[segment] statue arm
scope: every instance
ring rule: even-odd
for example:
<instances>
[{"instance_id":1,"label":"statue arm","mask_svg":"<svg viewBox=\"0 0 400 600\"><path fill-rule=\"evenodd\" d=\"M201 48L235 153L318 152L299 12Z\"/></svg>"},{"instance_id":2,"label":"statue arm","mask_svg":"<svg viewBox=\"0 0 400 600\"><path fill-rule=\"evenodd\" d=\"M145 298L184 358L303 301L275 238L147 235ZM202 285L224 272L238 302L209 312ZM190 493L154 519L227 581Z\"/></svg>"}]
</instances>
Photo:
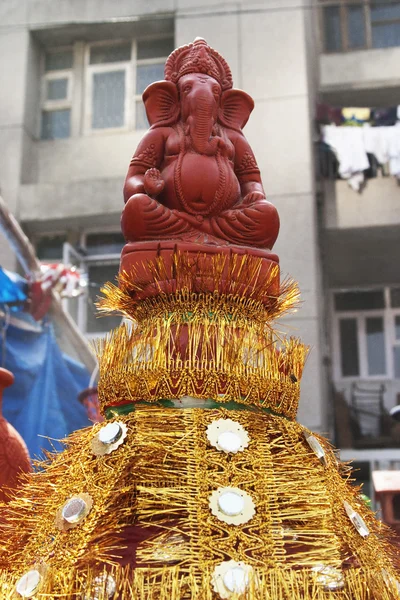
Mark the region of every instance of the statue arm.
<instances>
[{"instance_id":1,"label":"statue arm","mask_svg":"<svg viewBox=\"0 0 400 600\"><path fill-rule=\"evenodd\" d=\"M124 186L124 201L127 202L132 195L142 193L147 193L145 187L145 173L151 169L157 169L161 166L165 151L165 143L166 137L164 132L161 128L153 129L149 130L140 142L130 163Z\"/></svg>"},{"instance_id":2,"label":"statue arm","mask_svg":"<svg viewBox=\"0 0 400 600\"><path fill-rule=\"evenodd\" d=\"M234 140L235 148L235 162L234 166L235 172L241 187L241 196L244 203L251 203L260 199L265 199L265 194L262 183L259 169L253 152L249 144L243 134L236 134L236 139Z\"/></svg>"}]
</instances>

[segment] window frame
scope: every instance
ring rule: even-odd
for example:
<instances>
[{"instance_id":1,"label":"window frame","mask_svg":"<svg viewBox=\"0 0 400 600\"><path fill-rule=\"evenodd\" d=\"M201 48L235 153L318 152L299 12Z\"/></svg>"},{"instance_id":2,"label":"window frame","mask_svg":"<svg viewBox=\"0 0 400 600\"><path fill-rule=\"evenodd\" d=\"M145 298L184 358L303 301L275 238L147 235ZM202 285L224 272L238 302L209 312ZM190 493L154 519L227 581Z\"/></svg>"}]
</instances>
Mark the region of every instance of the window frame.
<instances>
[{"instance_id":1,"label":"window frame","mask_svg":"<svg viewBox=\"0 0 400 600\"><path fill-rule=\"evenodd\" d=\"M318 17L320 36L320 46L322 54L335 54L340 53L355 52L368 49L373 50L386 49L373 46L372 41L372 30L374 25L386 25L394 23L400 23L400 18L386 19L372 23L371 16L371 5L374 0L319 0L318 5L319 13ZM324 21L324 7L334 6L339 7L341 39L341 47L337 50L327 50L326 43ZM365 37L365 44L356 48L349 47L348 30L348 17L347 8L350 6L359 6L363 7L363 14ZM386 48L393 48L400 47L400 44L396 46L389 46Z\"/></svg>"},{"instance_id":2,"label":"window frame","mask_svg":"<svg viewBox=\"0 0 400 600\"><path fill-rule=\"evenodd\" d=\"M360 288L362 287L330 290L330 302L333 317L332 321L333 376L335 381L347 382L360 381L400 381L400 378L395 378L395 369L393 347L400 346L400 338L396 341L395 328L395 317L400 315L400 307L392 308L390 301L390 289L399 285L395 284L391 286L383 286ZM369 375L368 370L366 320L370 317L382 317L383 321L386 368L386 373L381 375ZM340 329L339 325L340 319L356 319L357 325L357 339L359 355L359 374L348 376L342 375L341 364ZM335 294L346 292L367 291L375 291L384 290L384 307L379 309L340 311L335 310Z\"/></svg>"},{"instance_id":3,"label":"window frame","mask_svg":"<svg viewBox=\"0 0 400 600\"><path fill-rule=\"evenodd\" d=\"M73 46L61 46L63 47L50 48L43 52L41 62L41 71L42 75L41 79L40 96L40 128L38 134L38 138L42 141L53 141L57 139L69 139L72 134L72 110L74 87L74 69L75 55ZM66 138L42 138L43 117L43 113L48 112L54 112L60 110L67 110L70 109L70 135ZM62 69L46 71L45 65L46 61L46 55L59 53L71 50L72 56L72 66L66 69ZM65 99L53 100L47 99L47 85L48 81L67 78L67 95Z\"/></svg>"},{"instance_id":4,"label":"window frame","mask_svg":"<svg viewBox=\"0 0 400 600\"><path fill-rule=\"evenodd\" d=\"M77 324L85 336L90 339L95 339L104 337L110 331L106 329L102 331L94 332L87 332L89 295L89 288L78 299L78 317L80 320ZM88 285L90 285L89 271L89 267L99 265L112 264L118 266L120 262L120 252L116 253L108 253L102 254L84 255L82 263L84 269L87 277ZM80 234L80 245L83 249L87 249L87 237L92 234L121 233L119 228L115 226L86 228ZM106 283L105 281L100 283Z\"/></svg>"},{"instance_id":5,"label":"window frame","mask_svg":"<svg viewBox=\"0 0 400 600\"><path fill-rule=\"evenodd\" d=\"M143 40L160 40L173 38L173 34L161 34L163 35L138 37L131 40L131 57L130 61L125 61L95 64L90 64L90 51L92 47L113 46L126 44L130 41L126 39L110 39L86 44L84 52L84 100L83 135L96 135L108 133L116 133L132 131L143 131L147 130L136 128L136 118L137 102L142 102L142 93L136 93L137 67L149 65L164 64L168 56L162 56L154 58L142 59L137 59L137 51L138 43ZM104 73L112 71L120 71L125 69L125 102L124 106L125 116L125 120L124 125L120 127L104 128L93 128L91 123L92 117L92 107L93 73Z\"/></svg>"},{"instance_id":6,"label":"window frame","mask_svg":"<svg viewBox=\"0 0 400 600\"><path fill-rule=\"evenodd\" d=\"M132 70L134 65L133 55L135 40L131 40L131 57L130 61L124 61L95 64L90 64L90 52L92 47L115 46L127 44L128 40L118 39L112 40L103 40L99 42L93 42L86 45L84 51L84 101L83 105L84 109L84 121L83 135L100 135L124 132L131 130L134 122L131 108L133 104L128 100L132 96L133 76ZM93 81L93 75L97 73L106 73L120 71L125 70L125 88L124 111L124 125L120 127L92 128L92 103Z\"/></svg>"},{"instance_id":7,"label":"window frame","mask_svg":"<svg viewBox=\"0 0 400 600\"><path fill-rule=\"evenodd\" d=\"M99 265L111 264L116 266L118 271L118 267L120 260L120 252L88 255L77 252L74 247L68 240L68 235L66 240L62 245L59 257L51 260L44 260L41 262L49 264L59 262L65 264L69 263L68 257L72 254L79 264L76 266L84 271L88 279L88 284L90 284L89 275L89 267ZM85 337L89 339L101 338L108 333L108 329L96 332L87 332L89 293L88 287L83 293L74 299L64 298L62 300L63 307L71 316L75 321L71 307L71 301L76 301L76 324ZM110 226L87 228L79 232L79 246L86 251L87 243L87 236L93 234L107 234L114 233L121 234L120 229L116 226L110 225ZM65 230L55 230L53 231L45 231L32 235L32 243L36 249L41 238L60 236L65 235Z\"/></svg>"}]
</instances>

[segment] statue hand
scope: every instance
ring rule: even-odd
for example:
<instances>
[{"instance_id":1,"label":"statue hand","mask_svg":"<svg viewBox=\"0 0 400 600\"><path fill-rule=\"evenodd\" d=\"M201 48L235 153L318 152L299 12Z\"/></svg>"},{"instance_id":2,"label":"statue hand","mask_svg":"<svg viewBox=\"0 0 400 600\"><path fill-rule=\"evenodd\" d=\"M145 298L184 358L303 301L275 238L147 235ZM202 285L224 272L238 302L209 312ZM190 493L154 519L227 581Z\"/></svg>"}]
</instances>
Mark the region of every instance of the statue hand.
<instances>
[{"instance_id":1,"label":"statue hand","mask_svg":"<svg viewBox=\"0 0 400 600\"><path fill-rule=\"evenodd\" d=\"M262 200L266 200L265 195L260 191L253 191L246 194L246 195L243 199L243 205L250 205L258 201Z\"/></svg>"},{"instance_id":2,"label":"statue hand","mask_svg":"<svg viewBox=\"0 0 400 600\"><path fill-rule=\"evenodd\" d=\"M161 176L161 174L159 170L155 168L151 168L146 171L144 178L144 185L146 193L151 197L155 197L161 193L164 188L165 183Z\"/></svg>"}]
</instances>

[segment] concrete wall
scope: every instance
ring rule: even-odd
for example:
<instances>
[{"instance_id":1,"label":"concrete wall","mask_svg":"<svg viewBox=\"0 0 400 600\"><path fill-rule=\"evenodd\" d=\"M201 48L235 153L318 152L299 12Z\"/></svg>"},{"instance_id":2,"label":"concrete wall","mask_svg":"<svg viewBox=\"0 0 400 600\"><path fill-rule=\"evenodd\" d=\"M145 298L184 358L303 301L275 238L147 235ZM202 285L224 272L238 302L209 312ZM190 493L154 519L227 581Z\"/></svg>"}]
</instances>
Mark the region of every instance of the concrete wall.
<instances>
[{"instance_id":1,"label":"concrete wall","mask_svg":"<svg viewBox=\"0 0 400 600\"><path fill-rule=\"evenodd\" d=\"M323 54L320 57L320 63L319 67L320 73L321 89L333 88L341 86L342 88L351 87L361 88L393 86L400 84L400 74L399 70L400 54L400 47L395 47L386 49L375 49L349 52L345 53Z\"/></svg>"},{"instance_id":2,"label":"concrete wall","mask_svg":"<svg viewBox=\"0 0 400 600\"><path fill-rule=\"evenodd\" d=\"M380 177L368 180L365 187L360 194L350 188L346 181L341 180L324 182L325 227L329 229L359 228L392 225L400 222L400 193L398 181L393 177Z\"/></svg>"},{"instance_id":3,"label":"concrete wall","mask_svg":"<svg viewBox=\"0 0 400 600\"><path fill-rule=\"evenodd\" d=\"M24 134L25 93L27 52L29 41L29 35L26 30L5 27L0 36L0 70L3 81L0 105L0 145L2 157L0 164L0 192L14 213L18 213L18 197L21 172L21 162ZM5 239L0 234L1 256L1 263L5 268L14 269L16 265L15 259Z\"/></svg>"}]
</instances>

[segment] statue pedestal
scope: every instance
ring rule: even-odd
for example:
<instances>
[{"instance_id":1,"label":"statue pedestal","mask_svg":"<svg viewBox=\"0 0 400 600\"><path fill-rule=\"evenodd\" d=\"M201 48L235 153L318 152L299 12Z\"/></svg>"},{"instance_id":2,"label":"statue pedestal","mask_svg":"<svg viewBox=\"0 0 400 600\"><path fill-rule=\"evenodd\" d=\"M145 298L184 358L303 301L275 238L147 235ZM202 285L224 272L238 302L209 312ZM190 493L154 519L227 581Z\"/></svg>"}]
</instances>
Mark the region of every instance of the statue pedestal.
<instances>
[{"instance_id":1,"label":"statue pedestal","mask_svg":"<svg viewBox=\"0 0 400 600\"><path fill-rule=\"evenodd\" d=\"M264 296L279 296L279 257L270 251L242 246L216 246L183 241L153 241L151 242L132 242L125 245L121 254L120 273L123 277L125 290L129 292L134 300L140 300L164 293L169 294L184 290L195 293L216 293L227 295L231 294L252 297L262 285ZM265 282L269 282L266 288Z\"/></svg>"}]
</instances>

